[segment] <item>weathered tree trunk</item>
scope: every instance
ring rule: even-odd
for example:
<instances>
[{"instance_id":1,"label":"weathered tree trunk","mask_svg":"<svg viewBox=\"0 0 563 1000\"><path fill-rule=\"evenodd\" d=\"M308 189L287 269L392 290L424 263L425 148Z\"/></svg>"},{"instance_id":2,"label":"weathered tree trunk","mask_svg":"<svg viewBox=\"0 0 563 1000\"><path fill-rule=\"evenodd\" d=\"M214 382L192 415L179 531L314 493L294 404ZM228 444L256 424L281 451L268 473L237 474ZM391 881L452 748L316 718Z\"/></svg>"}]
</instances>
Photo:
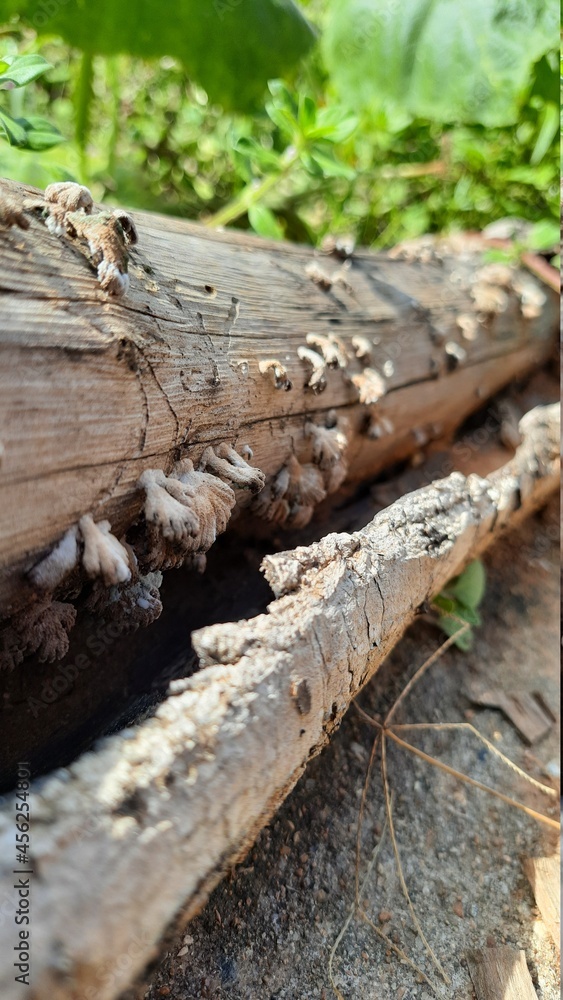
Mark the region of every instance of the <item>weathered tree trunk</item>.
<instances>
[{"instance_id":1,"label":"weathered tree trunk","mask_svg":"<svg viewBox=\"0 0 563 1000\"><path fill-rule=\"evenodd\" d=\"M483 266L482 244L464 237L417 251L391 254L355 253L349 261L320 255L309 249L232 233L214 233L175 219L135 212L139 241L129 252L130 290L124 298L106 294L84 254L81 223L99 217L63 212L59 203L46 202L52 233L31 203L39 194L5 182L4 199L29 198L23 212L4 210L4 222L29 224L26 230L0 225L0 618L13 614L38 596L27 574L84 515L110 522L113 534L121 538L142 515L145 494L138 481L144 470L169 470L175 460L188 458L198 463L208 445L252 450L252 464L268 476L268 485L253 505L262 517L303 523L322 494L337 488L345 473L350 481L364 478L423 447L430 439L445 437L490 394L544 360L552 349L556 323L555 294L518 268ZM323 456L319 435L332 428L339 435L337 475ZM321 465L320 487L306 492L302 470ZM96 262L102 252L87 237Z\"/></svg>"},{"instance_id":2,"label":"weathered tree trunk","mask_svg":"<svg viewBox=\"0 0 563 1000\"><path fill-rule=\"evenodd\" d=\"M264 615L250 621L213 626L194 635L203 668L196 676L178 683L155 717L104 742L102 746L46 781L31 795L33 879L33 997L54 1000L108 1000L118 995L148 959L165 926L182 904L193 915L231 862L239 857L298 779L310 757L322 749L352 699L373 674L422 605L505 528L540 505L558 486L559 423L557 406L533 409L521 423L523 441L511 463L485 479L458 473L398 500L357 533L331 534L318 543L266 558L265 572L277 597ZM6 891L0 924L0 951L8 956L13 946L13 801L0 810L2 873ZM4 1000L20 1000L11 967L0 972Z\"/></svg>"}]
</instances>

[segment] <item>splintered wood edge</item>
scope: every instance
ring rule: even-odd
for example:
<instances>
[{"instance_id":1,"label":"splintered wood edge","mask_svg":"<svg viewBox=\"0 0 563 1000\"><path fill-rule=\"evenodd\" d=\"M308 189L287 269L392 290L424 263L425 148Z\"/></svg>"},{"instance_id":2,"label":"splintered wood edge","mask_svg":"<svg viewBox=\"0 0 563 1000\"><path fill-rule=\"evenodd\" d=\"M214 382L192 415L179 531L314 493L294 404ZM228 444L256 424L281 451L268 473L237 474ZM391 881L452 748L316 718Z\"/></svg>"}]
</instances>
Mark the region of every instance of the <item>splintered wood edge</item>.
<instances>
[{"instance_id":1,"label":"splintered wood edge","mask_svg":"<svg viewBox=\"0 0 563 1000\"><path fill-rule=\"evenodd\" d=\"M561 893L560 878L560 859L558 853L548 857L527 858L523 863L524 871L530 883L536 902L558 954L560 953L560 897Z\"/></svg>"},{"instance_id":2,"label":"splintered wood edge","mask_svg":"<svg viewBox=\"0 0 563 1000\"><path fill-rule=\"evenodd\" d=\"M472 982L478 1000L538 1000L527 965L524 951L503 946L476 950L468 953L466 957Z\"/></svg>"},{"instance_id":3,"label":"splintered wood edge","mask_svg":"<svg viewBox=\"0 0 563 1000\"><path fill-rule=\"evenodd\" d=\"M412 620L417 609L507 527L543 504L559 484L558 406L535 408L521 422L523 441L512 462L486 479L456 473L396 501L359 532L329 535L316 544L267 558L264 570L277 596L266 613L252 620L207 627L193 636L203 669L191 678L171 684L171 693L153 718L105 740L70 766L36 782L31 796L33 880L33 997L54 1000L112 1000L149 961L168 922L183 906L186 920L197 912L230 863L241 857L302 774L308 759L322 750L358 690L370 679ZM0 833L7 899L12 899L13 801L10 795L0 811ZM5 1000L20 998L11 967L0 971L0 989ZM0 921L0 943L9 955L13 946L13 920Z\"/></svg>"}]
</instances>

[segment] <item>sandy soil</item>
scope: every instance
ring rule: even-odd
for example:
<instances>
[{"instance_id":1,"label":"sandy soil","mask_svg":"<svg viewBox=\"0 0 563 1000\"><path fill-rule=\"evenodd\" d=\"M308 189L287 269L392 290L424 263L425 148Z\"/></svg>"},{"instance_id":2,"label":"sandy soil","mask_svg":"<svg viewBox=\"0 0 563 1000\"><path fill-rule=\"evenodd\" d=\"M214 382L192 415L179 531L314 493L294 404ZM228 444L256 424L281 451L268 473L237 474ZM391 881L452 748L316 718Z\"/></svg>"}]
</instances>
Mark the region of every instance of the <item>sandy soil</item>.
<instances>
[{"instance_id":1,"label":"sandy soil","mask_svg":"<svg viewBox=\"0 0 563 1000\"><path fill-rule=\"evenodd\" d=\"M356 828L360 799L374 732L352 707L329 748L311 764L290 797L244 861L212 895L203 913L184 928L179 920L164 940L161 957L144 980L126 994L127 1000L197 1000L330 1000L334 995L328 973L329 955L354 898ZM502 942L524 950L539 999L560 997L557 954L536 908L521 862L528 856L554 853L558 837L532 819L391 745L388 760L395 828L407 883L424 932L452 982L443 985L414 928L401 892L390 837L385 838L364 895L366 912L435 984L439 997L468 1000L474 996L464 956L470 948ZM502 685L506 691L540 691L551 707L559 704L559 584L558 511L554 503L515 534L505 537L486 557L488 585L483 608L483 622L470 653L449 650L421 681L401 708L397 721L423 722L472 721L493 744L542 781L558 760L558 727L530 749L499 711L474 708L464 692L469 680L479 678ZM436 994L423 978L398 958L364 921L354 918L334 958L334 978L346 1000L426 1000ZM465 773L554 814L555 806L504 768L482 744L465 733L430 731L416 736L417 745ZM359 700L366 712L381 716L441 637L435 627L421 620L414 625ZM366 868L386 818L378 765L369 788L362 844L362 872Z\"/></svg>"}]
</instances>

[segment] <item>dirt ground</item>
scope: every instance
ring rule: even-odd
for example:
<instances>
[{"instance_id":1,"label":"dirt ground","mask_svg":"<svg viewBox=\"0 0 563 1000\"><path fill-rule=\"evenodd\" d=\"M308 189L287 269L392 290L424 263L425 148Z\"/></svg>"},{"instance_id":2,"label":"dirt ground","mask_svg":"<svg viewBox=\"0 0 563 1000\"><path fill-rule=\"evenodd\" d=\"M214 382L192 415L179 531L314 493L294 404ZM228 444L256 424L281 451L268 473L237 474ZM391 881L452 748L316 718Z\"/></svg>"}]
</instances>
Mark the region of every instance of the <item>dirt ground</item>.
<instances>
[{"instance_id":1,"label":"dirt ground","mask_svg":"<svg viewBox=\"0 0 563 1000\"><path fill-rule=\"evenodd\" d=\"M468 787L396 746L389 746L388 761L395 828L407 883L422 927L452 983L442 984L413 925L400 890L390 836L386 836L364 895L366 912L435 984L437 992L389 949L366 923L353 918L334 958L334 979L346 1000L427 1000L436 995L453 1000L469 1000L474 996L464 956L471 948L503 943L523 949L539 999L550 1000L560 997L557 954L537 910L521 863L529 856L551 854L559 847L554 832L483 792ZM179 920L164 940L159 962L122 1000L197 1000L330 1000L329 955L354 899L355 845L359 804L374 731L352 707L328 749L315 760L241 865L213 893L203 912L184 928ZM506 692L539 691L553 710L559 703L559 582L558 511L555 503L492 548L485 557L488 579L481 626L469 654L452 648L428 672L401 708L399 722L471 721L497 747L541 781L555 775L559 753L558 727L529 749L510 722L495 710L474 708L465 693L468 682L477 679L501 685ZM469 775L556 815L557 807L502 766L481 743L466 733L432 731L416 735L417 745ZM442 640L436 627L418 620L358 700L365 711L381 717L412 673ZM362 873L366 868L386 818L378 765L369 788L362 847Z\"/></svg>"}]
</instances>

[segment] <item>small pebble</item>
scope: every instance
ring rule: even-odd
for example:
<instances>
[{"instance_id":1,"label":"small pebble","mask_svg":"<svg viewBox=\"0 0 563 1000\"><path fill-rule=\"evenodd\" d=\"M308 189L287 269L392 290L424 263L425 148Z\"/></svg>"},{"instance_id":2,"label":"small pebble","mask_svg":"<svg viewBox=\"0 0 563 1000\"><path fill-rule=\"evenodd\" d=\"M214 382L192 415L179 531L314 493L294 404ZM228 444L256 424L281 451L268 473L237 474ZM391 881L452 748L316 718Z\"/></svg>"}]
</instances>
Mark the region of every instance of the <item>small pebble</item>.
<instances>
[{"instance_id":1,"label":"small pebble","mask_svg":"<svg viewBox=\"0 0 563 1000\"><path fill-rule=\"evenodd\" d=\"M392 913L389 911L384 909L379 912L378 917L378 921L381 923L386 923L392 919Z\"/></svg>"},{"instance_id":2,"label":"small pebble","mask_svg":"<svg viewBox=\"0 0 563 1000\"><path fill-rule=\"evenodd\" d=\"M560 762L558 758L554 758L549 761L545 767L545 773L550 777L556 779L560 779Z\"/></svg>"}]
</instances>

